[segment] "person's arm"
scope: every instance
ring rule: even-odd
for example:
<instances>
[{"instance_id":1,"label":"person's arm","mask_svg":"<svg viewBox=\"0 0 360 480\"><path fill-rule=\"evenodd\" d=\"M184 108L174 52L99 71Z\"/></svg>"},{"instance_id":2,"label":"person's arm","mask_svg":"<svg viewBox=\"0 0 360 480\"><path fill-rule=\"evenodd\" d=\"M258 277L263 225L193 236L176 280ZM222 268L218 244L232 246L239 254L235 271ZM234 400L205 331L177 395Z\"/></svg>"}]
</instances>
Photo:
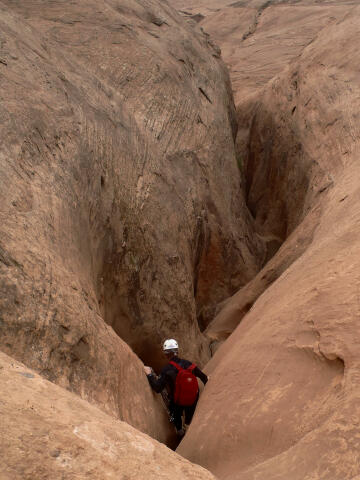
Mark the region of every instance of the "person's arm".
<instances>
[{"instance_id":1,"label":"person's arm","mask_svg":"<svg viewBox=\"0 0 360 480\"><path fill-rule=\"evenodd\" d=\"M161 373L158 378L153 371L151 373L147 375L148 380L151 387L156 393L160 393L165 387L168 382L168 379L166 375L162 373Z\"/></svg>"},{"instance_id":2,"label":"person's arm","mask_svg":"<svg viewBox=\"0 0 360 480\"><path fill-rule=\"evenodd\" d=\"M200 379L205 386L206 382L207 384L208 378L205 373L203 373L197 366L193 371L194 375Z\"/></svg>"}]
</instances>

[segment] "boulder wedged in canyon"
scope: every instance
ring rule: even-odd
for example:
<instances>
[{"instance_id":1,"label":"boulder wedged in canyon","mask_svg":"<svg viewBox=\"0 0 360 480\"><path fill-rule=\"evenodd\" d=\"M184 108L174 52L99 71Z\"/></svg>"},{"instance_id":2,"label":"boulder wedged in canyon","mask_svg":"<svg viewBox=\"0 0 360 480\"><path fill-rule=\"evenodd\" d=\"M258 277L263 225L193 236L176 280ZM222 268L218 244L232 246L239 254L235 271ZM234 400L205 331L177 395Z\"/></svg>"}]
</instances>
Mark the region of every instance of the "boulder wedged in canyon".
<instances>
[{"instance_id":1,"label":"boulder wedged in canyon","mask_svg":"<svg viewBox=\"0 0 360 480\"><path fill-rule=\"evenodd\" d=\"M183 455L210 470L221 479L312 480L350 480L358 475L360 458L359 390L360 358L358 316L359 308L360 226L360 144L360 55L356 44L360 34L360 9L351 7L344 19L324 29L283 74L271 81L259 100L251 123L250 154L244 167L253 171L249 187L257 199L253 204L253 215L266 212L265 201L271 215L278 210L280 199L284 202L286 215L278 217L277 228L281 220L292 227L285 230L284 243L262 272L247 286L226 302L222 323L230 325L228 333L236 326L236 309L239 324L232 334L220 347L205 369L211 376L190 429L177 451ZM278 188L260 197L265 185L261 178L268 167L268 176ZM266 230L272 227L259 215L255 220ZM247 313L242 310L247 294L252 299ZM298 202L291 205L291 188Z\"/></svg>"},{"instance_id":2,"label":"boulder wedged in canyon","mask_svg":"<svg viewBox=\"0 0 360 480\"><path fill-rule=\"evenodd\" d=\"M1 453L0 476L2 480L44 480L50 478L66 480L81 479L145 479L154 480L171 478L177 480L191 479L206 480L215 480L212 474L201 467L192 464L153 439L141 433L124 422L115 419L71 393L53 384L4 354L0 352L0 379L1 383L0 400L2 418L0 424L0 449Z\"/></svg>"},{"instance_id":3,"label":"boulder wedged in canyon","mask_svg":"<svg viewBox=\"0 0 360 480\"><path fill-rule=\"evenodd\" d=\"M34 369L48 379L76 393L157 438L165 438L156 425L162 422L159 402L155 404L140 363L125 343L144 361L159 368L161 343L167 335L179 339L182 354L202 364L210 357L207 340L201 335L196 317L205 323L214 305L251 279L261 264L262 242L252 236L253 229L241 192L241 181L234 150L235 112L226 69L205 35L185 23L168 5L154 1L82 0L72 1L0 1L0 77L2 102L0 129L1 190L0 209L0 349ZM148 412L156 410L157 420Z\"/></svg>"}]
</instances>

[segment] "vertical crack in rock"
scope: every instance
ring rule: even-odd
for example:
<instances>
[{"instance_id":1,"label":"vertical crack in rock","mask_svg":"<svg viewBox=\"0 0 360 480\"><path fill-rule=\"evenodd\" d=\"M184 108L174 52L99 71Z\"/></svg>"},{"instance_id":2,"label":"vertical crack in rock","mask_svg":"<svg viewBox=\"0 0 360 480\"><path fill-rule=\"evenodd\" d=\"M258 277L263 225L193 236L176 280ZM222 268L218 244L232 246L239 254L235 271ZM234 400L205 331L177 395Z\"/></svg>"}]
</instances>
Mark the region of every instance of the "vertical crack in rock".
<instances>
[{"instance_id":1,"label":"vertical crack in rock","mask_svg":"<svg viewBox=\"0 0 360 480\"><path fill-rule=\"evenodd\" d=\"M249 28L249 29L244 35L243 33L242 41L244 41L256 33L256 30L258 26L260 18L263 13L269 6L273 5L273 0L267 0L266 2L259 7L255 15L253 23ZM241 6L241 2L236 2L232 4L230 5L232 6Z\"/></svg>"}]
</instances>

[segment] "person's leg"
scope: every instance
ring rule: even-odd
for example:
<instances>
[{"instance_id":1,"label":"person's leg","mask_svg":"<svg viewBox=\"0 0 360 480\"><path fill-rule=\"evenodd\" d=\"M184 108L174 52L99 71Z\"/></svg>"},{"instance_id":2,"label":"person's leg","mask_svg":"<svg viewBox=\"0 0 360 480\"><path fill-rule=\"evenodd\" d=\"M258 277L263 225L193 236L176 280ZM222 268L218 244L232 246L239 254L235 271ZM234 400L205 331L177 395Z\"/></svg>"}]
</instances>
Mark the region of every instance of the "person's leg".
<instances>
[{"instance_id":1,"label":"person's leg","mask_svg":"<svg viewBox=\"0 0 360 480\"><path fill-rule=\"evenodd\" d=\"M185 407L185 425L187 426L191 423L196 407L198 400L198 398L197 398L193 405Z\"/></svg>"},{"instance_id":2,"label":"person's leg","mask_svg":"<svg viewBox=\"0 0 360 480\"><path fill-rule=\"evenodd\" d=\"M185 424L188 425L191 423L193 416L193 415L195 411L195 405L193 405L185 407Z\"/></svg>"},{"instance_id":3,"label":"person's leg","mask_svg":"<svg viewBox=\"0 0 360 480\"><path fill-rule=\"evenodd\" d=\"M173 421L175 427L177 431L180 431L182 428L182 419L183 407L179 406L180 405L173 404L172 407L171 412L173 416L174 420Z\"/></svg>"}]
</instances>

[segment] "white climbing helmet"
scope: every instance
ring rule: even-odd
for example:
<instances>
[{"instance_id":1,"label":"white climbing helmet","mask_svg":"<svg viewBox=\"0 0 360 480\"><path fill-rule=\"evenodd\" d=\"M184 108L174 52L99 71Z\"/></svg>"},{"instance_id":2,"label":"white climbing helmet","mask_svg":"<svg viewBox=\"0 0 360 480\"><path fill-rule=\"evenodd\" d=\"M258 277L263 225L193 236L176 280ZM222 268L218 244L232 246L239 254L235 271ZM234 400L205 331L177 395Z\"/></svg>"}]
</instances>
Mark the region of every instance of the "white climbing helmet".
<instances>
[{"instance_id":1,"label":"white climbing helmet","mask_svg":"<svg viewBox=\"0 0 360 480\"><path fill-rule=\"evenodd\" d=\"M164 352L173 351L177 352L178 350L178 344L176 340L172 339L166 339L163 345L163 350Z\"/></svg>"}]
</instances>

